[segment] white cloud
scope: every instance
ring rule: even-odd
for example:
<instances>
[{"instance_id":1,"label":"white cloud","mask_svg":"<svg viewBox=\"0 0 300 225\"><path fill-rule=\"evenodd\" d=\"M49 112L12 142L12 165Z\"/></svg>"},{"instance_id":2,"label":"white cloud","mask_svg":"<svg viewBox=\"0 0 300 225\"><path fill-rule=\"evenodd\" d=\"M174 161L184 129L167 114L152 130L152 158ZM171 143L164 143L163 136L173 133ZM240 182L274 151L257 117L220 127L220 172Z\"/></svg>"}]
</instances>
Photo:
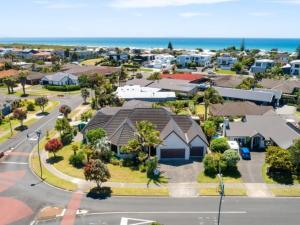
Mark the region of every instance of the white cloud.
<instances>
[{"instance_id":1,"label":"white cloud","mask_svg":"<svg viewBox=\"0 0 300 225\"><path fill-rule=\"evenodd\" d=\"M250 16L259 17L265 17L273 15L273 13L269 12L252 12L248 13Z\"/></svg>"},{"instance_id":2,"label":"white cloud","mask_svg":"<svg viewBox=\"0 0 300 225\"><path fill-rule=\"evenodd\" d=\"M88 4L79 2L73 2L61 0L54 1L46 0L35 0L34 3L35 3L49 9L74 9L83 8L88 6Z\"/></svg>"},{"instance_id":3,"label":"white cloud","mask_svg":"<svg viewBox=\"0 0 300 225\"><path fill-rule=\"evenodd\" d=\"M194 17L206 16L210 16L212 14L208 13L194 12L182 12L184 13L180 13L179 16L187 18Z\"/></svg>"},{"instance_id":4,"label":"white cloud","mask_svg":"<svg viewBox=\"0 0 300 225\"><path fill-rule=\"evenodd\" d=\"M274 0L273 2L279 3L292 4L300 5L300 0Z\"/></svg>"},{"instance_id":5,"label":"white cloud","mask_svg":"<svg viewBox=\"0 0 300 225\"><path fill-rule=\"evenodd\" d=\"M235 0L110 0L113 2L110 4L112 7L123 8L147 8L158 7L177 6L182 6L194 4L214 4L228 2L237 1Z\"/></svg>"}]
</instances>

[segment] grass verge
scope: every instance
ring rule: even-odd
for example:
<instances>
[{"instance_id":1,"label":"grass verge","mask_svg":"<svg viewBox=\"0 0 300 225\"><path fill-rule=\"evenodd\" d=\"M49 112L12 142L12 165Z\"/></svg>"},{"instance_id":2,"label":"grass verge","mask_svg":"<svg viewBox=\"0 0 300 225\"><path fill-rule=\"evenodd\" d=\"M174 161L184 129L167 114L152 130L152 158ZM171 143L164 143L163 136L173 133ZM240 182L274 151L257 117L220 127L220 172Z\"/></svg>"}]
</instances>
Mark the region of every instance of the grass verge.
<instances>
[{"instance_id":1,"label":"grass verge","mask_svg":"<svg viewBox=\"0 0 300 225\"><path fill-rule=\"evenodd\" d=\"M112 188L112 195L119 196L169 196L169 192L167 188Z\"/></svg>"},{"instance_id":2,"label":"grass verge","mask_svg":"<svg viewBox=\"0 0 300 225\"><path fill-rule=\"evenodd\" d=\"M199 184L200 183L218 183L219 181L218 175L213 177L207 175L203 172L201 172L198 176L197 180ZM224 183L241 183L243 182L240 175L238 171L237 172L236 174L223 174L223 179Z\"/></svg>"},{"instance_id":3,"label":"grass verge","mask_svg":"<svg viewBox=\"0 0 300 225\"><path fill-rule=\"evenodd\" d=\"M300 188L292 187L288 188L272 188L271 191L276 197L300 197Z\"/></svg>"},{"instance_id":4,"label":"grass verge","mask_svg":"<svg viewBox=\"0 0 300 225\"><path fill-rule=\"evenodd\" d=\"M246 196L247 194L245 189L239 188L226 188L225 186L225 196ZM199 190L199 195L202 196L219 196L218 188L204 188Z\"/></svg>"}]
</instances>

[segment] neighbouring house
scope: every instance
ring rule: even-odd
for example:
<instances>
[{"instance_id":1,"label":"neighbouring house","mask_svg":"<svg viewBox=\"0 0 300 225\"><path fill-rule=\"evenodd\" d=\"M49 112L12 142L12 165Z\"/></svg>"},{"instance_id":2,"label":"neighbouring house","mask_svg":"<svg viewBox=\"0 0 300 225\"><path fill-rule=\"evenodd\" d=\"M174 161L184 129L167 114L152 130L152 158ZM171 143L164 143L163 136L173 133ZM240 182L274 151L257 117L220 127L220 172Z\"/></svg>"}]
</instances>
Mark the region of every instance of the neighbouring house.
<instances>
[{"instance_id":1,"label":"neighbouring house","mask_svg":"<svg viewBox=\"0 0 300 225\"><path fill-rule=\"evenodd\" d=\"M281 64L285 64L289 63L289 53L283 52L279 53L277 53L274 58L275 62Z\"/></svg>"},{"instance_id":2,"label":"neighbouring house","mask_svg":"<svg viewBox=\"0 0 300 225\"><path fill-rule=\"evenodd\" d=\"M30 85L35 85L40 84L41 80L44 78L46 74L38 72L30 71L29 71L27 76L26 77L26 83Z\"/></svg>"},{"instance_id":3,"label":"neighbouring house","mask_svg":"<svg viewBox=\"0 0 300 225\"><path fill-rule=\"evenodd\" d=\"M51 75L47 75L42 78L40 82L43 85L57 85L61 86L66 85L79 85L78 78L78 77L71 74L62 72L59 72Z\"/></svg>"},{"instance_id":4,"label":"neighbouring house","mask_svg":"<svg viewBox=\"0 0 300 225\"><path fill-rule=\"evenodd\" d=\"M260 89L252 90L247 90L231 88L215 87L214 87L224 99L229 100L238 100L255 102L255 103L263 105L271 105L275 106L278 105L281 97L279 98L279 94L277 91L271 90L258 90Z\"/></svg>"},{"instance_id":5,"label":"neighbouring house","mask_svg":"<svg viewBox=\"0 0 300 225\"><path fill-rule=\"evenodd\" d=\"M256 73L261 73L266 72L266 71L274 66L274 60L268 59L257 59L254 64L254 65L251 66L250 71L250 72L255 74Z\"/></svg>"},{"instance_id":6,"label":"neighbouring house","mask_svg":"<svg viewBox=\"0 0 300 225\"><path fill-rule=\"evenodd\" d=\"M155 54L136 54L138 55L134 55L132 58L133 61L136 62L141 63L139 64L147 63L145 64L150 63L151 63L151 61L155 60Z\"/></svg>"},{"instance_id":7,"label":"neighbouring house","mask_svg":"<svg viewBox=\"0 0 300 225\"><path fill-rule=\"evenodd\" d=\"M176 60L177 64L183 67L187 67L189 63L191 63L193 62L197 64L197 66L208 66L211 62L211 55L207 54L192 54L188 55L180 55L176 57Z\"/></svg>"},{"instance_id":8,"label":"neighbouring house","mask_svg":"<svg viewBox=\"0 0 300 225\"><path fill-rule=\"evenodd\" d=\"M106 130L108 138L111 144L111 149L116 152L120 156L122 156L121 150L122 146L126 145L130 139L135 138L136 128L136 123L140 121L149 121L155 125L158 131L160 131L160 137L163 143L150 150L151 154L157 156L159 160L175 159L188 160L195 157L202 158L205 154L207 150L208 142L200 126L188 116L181 116L173 114L163 108L137 108L135 109L122 109L113 114L108 115L100 111L94 116L82 131L83 135L91 129L102 128Z\"/></svg>"},{"instance_id":9,"label":"neighbouring house","mask_svg":"<svg viewBox=\"0 0 300 225\"><path fill-rule=\"evenodd\" d=\"M171 55L165 54L157 54L159 55L155 55L155 59L144 66L151 68L160 69L170 69L172 68L172 64L175 60L175 57Z\"/></svg>"},{"instance_id":10,"label":"neighbouring house","mask_svg":"<svg viewBox=\"0 0 300 225\"><path fill-rule=\"evenodd\" d=\"M188 81L192 83L198 83L196 84L202 83L208 81L208 79L206 75L190 73L179 73L177 74L161 74L161 77L164 78L179 80L184 80Z\"/></svg>"},{"instance_id":11,"label":"neighbouring house","mask_svg":"<svg viewBox=\"0 0 300 225\"><path fill-rule=\"evenodd\" d=\"M237 58L236 57L232 57L230 54L226 53L222 54L221 56L217 57L217 63L219 68L225 70L231 70L233 66L237 61Z\"/></svg>"},{"instance_id":12,"label":"neighbouring house","mask_svg":"<svg viewBox=\"0 0 300 225\"><path fill-rule=\"evenodd\" d=\"M219 76L218 74L218 76L211 78L211 82L213 86L222 87L231 88L235 88L242 83L245 78L240 76L232 76L228 75L224 76Z\"/></svg>"},{"instance_id":13,"label":"neighbouring house","mask_svg":"<svg viewBox=\"0 0 300 225\"><path fill-rule=\"evenodd\" d=\"M8 69L10 70L6 70L0 71L0 80L1 80L7 77L18 77L19 73L19 71L14 69Z\"/></svg>"},{"instance_id":14,"label":"neighbouring house","mask_svg":"<svg viewBox=\"0 0 300 225\"><path fill-rule=\"evenodd\" d=\"M18 98L10 96L12 97L8 98L4 97L6 96L0 96L0 112L1 112L3 116L5 116L11 113L13 108L13 106L12 106L14 102L18 100Z\"/></svg>"},{"instance_id":15,"label":"neighbouring house","mask_svg":"<svg viewBox=\"0 0 300 225\"><path fill-rule=\"evenodd\" d=\"M229 117L227 116L236 117L243 117L247 115L263 115L268 112L273 111L275 109L271 106L266 106L258 105L252 102L246 101L227 101L222 104L211 104L209 107L209 114L212 116L218 116Z\"/></svg>"},{"instance_id":16,"label":"neighbouring house","mask_svg":"<svg viewBox=\"0 0 300 225\"><path fill-rule=\"evenodd\" d=\"M165 78L158 80L154 81L146 87L158 88L163 90L164 91L172 91L177 93L180 94L189 96L197 93L199 89L197 84L193 84L188 81L184 80L166 79Z\"/></svg>"},{"instance_id":17,"label":"neighbouring house","mask_svg":"<svg viewBox=\"0 0 300 225\"><path fill-rule=\"evenodd\" d=\"M51 60L52 56L52 53L48 51L41 51L32 55L33 58L39 60Z\"/></svg>"},{"instance_id":18,"label":"neighbouring house","mask_svg":"<svg viewBox=\"0 0 300 225\"><path fill-rule=\"evenodd\" d=\"M163 91L159 88L146 87L142 87L138 85L132 85L134 86L126 85L128 86L118 87L116 91L116 95L121 99L128 100L133 100L133 99L146 101L153 102L162 102L167 101L176 100L176 96L175 92L167 92Z\"/></svg>"},{"instance_id":19,"label":"neighbouring house","mask_svg":"<svg viewBox=\"0 0 300 225\"><path fill-rule=\"evenodd\" d=\"M300 75L300 60L295 60L290 62L291 68L290 76L291 75L296 75L296 76Z\"/></svg>"},{"instance_id":20,"label":"neighbouring house","mask_svg":"<svg viewBox=\"0 0 300 225\"><path fill-rule=\"evenodd\" d=\"M290 95L292 94L299 89L300 89L300 81L296 80L286 80L282 79L278 80L272 79L263 79L258 83L262 86L269 89L281 91L284 94Z\"/></svg>"},{"instance_id":21,"label":"neighbouring house","mask_svg":"<svg viewBox=\"0 0 300 225\"><path fill-rule=\"evenodd\" d=\"M83 74L87 75L98 74L102 74L106 76L109 76L115 73L117 73L121 71L121 68L119 67L102 66L84 65L66 64L63 68L63 72L64 72L75 75L75 76L79 76Z\"/></svg>"},{"instance_id":22,"label":"neighbouring house","mask_svg":"<svg viewBox=\"0 0 300 225\"><path fill-rule=\"evenodd\" d=\"M289 148L293 143L294 140L300 138L300 133L299 129L279 116L277 115L262 115L260 116L248 115L240 122L225 122L225 134L230 140L239 142L242 146L246 146L253 150L263 149L269 145L275 145L285 149Z\"/></svg>"},{"instance_id":23,"label":"neighbouring house","mask_svg":"<svg viewBox=\"0 0 300 225\"><path fill-rule=\"evenodd\" d=\"M119 62L124 62L129 60L129 54L127 53L119 53L112 51L107 54L110 60L113 60Z\"/></svg>"}]
</instances>

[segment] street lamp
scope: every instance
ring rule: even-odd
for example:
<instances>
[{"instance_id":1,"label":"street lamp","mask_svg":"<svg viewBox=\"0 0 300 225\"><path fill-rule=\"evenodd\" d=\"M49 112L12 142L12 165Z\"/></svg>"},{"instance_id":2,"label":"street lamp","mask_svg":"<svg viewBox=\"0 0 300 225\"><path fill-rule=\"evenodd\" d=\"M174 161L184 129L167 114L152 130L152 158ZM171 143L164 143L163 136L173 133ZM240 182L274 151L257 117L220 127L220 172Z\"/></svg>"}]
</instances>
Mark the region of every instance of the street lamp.
<instances>
[{"instance_id":1,"label":"street lamp","mask_svg":"<svg viewBox=\"0 0 300 225\"><path fill-rule=\"evenodd\" d=\"M220 199L219 203L218 218L218 225L220 225L220 221L221 211L222 202L224 194L224 184L222 175L221 170L220 161L219 163L219 171L218 175L219 179L219 189Z\"/></svg>"},{"instance_id":2,"label":"street lamp","mask_svg":"<svg viewBox=\"0 0 300 225\"><path fill-rule=\"evenodd\" d=\"M30 141L37 141L38 153L39 160L40 172L40 177L43 181L43 174L42 165L40 153L40 138L42 133L41 130L37 130L33 133L35 133L36 137L31 137L31 139L29 134L27 134L27 139Z\"/></svg>"}]
</instances>

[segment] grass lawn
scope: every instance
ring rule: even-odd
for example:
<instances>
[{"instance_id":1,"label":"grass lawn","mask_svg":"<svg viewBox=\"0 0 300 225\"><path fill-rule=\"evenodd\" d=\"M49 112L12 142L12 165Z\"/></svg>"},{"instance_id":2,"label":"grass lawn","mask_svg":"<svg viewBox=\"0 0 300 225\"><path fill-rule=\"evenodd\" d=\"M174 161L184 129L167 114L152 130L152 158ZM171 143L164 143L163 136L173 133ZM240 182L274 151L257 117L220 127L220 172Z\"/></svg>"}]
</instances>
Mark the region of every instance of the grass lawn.
<instances>
[{"instance_id":1,"label":"grass lawn","mask_svg":"<svg viewBox=\"0 0 300 225\"><path fill-rule=\"evenodd\" d=\"M233 174L223 174L223 179L224 183L242 183L241 174L240 176L239 172L237 172ZM204 171L198 175L197 181L200 183L218 183L219 181L219 180L218 176L212 177L209 176L204 173Z\"/></svg>"},{"instance_id":2,"label":"grass lawn","mask_svg":"<svg viewBox=\"0 0 300 225\"><path fill-rule=\"evenodd\" d=\"M153 72L156 70L149 68L143 68L145 67L138 69L138 72Z\"/></svg>"},{"instance_id":3,"label":"grass lawn","mask_svg":"<svg viewBox=\"0 0 300 225\"><path fill-rule=\"evenodd\" d=\"M289 188L272 188L271 191L276 197L300 197L300 188L291 187Z\"/></svg>"},{"instance_id":4,"label":"grass lawn","mask_svg":"<svg viewBox=\"0 0 300 225\"><path fill-rule=\"evenodd\" d=\"M169 196L169 192L167 188L112 188L112 195L121 196Z\"/></svg>"},{"instance_id":5,"label":"grass lawn","mask_svg":"<svg viewBox=\"0 0 300 225\"><path fill-rule=\"evenodd\" d=\"M245 189L239 188L226 188L225 186L225 196L246 196L247 194ZM204 188L199 190L199 195L202 196L219 196L218 188Z\"/></svg>"},{"instance_id":6,"label":"grass lawn","mask_svg":"<svg viewBox=\"0 0 300 225\"><path fill-rule=\"evenodd\" d=\"M204 115L205 113L205 107L206 106L202 105L199 104L195 106L196 115Z\"/></svg>"},{"instance_id":7,"label":"grass lawn","mask_svg":"<svg viewBox=\"0 0 300 225\"><path fill-rule=\"evenodd\" d=\"M72 191L77 190L77 185L71 182L61 179L57 177L51 173L44 167L42 167L43 173L43 177L46 182L54 186L64 189ZM40 176L40 171L39 160L37 155L33 154L32 158L31 159L31 166L34 172L39 176Z\"/></svg>"},{"instance_id":8,"label":"grass lawn","mask_svg":"<svg viewBox=\"0 0 300 225\"><path fill-rule=\"evenodd\" d=\"M268 165L265 163L262 168L262 175L265 183L270 184L300 184L300 178L298 177L292 176L288 174L279 174L274 177L270 177L267 173L267 171Z\"/></svg>"},{"instance_id":9,"label":"grass lawn","mask_svg":"<svg viewBox=\"0 0 300 225\"><path fill-rule=\"evenodd\" d=\"M150 180L147 177L146 173L143 173L138 170L134 170L128 167L124 167L116 165L108 164L108 168L110 172L111 176L110 182L134 183L146 183ZM74 153L71 149L71 145L67 145L69 146L66 146L57 153L58 158L62 159L52 165L54 166L54 167L67 175L83 179L85 179L84 175L83 170L82 168L76 168L69 164L69 157ZM162 178L159 182L166 183L166 181ZM78 141L76 144L80 145L79 144Z\"/></svg>"},{"instance_id":10,"label":"grass lawn","mask_svg":"<svg viewBox=\"0 0 300 225\"><path fill-rule=\"evenodd\" d=\"M226 75L237 75L235 71L229 70L216 69L215 71L217 74Z\"/></svg>"},{"instance_id":11,"label":"grass lawn","mask_svg":"<svg viewBox=\"0 0 300 225\"><path fill-rule=\"evenodd\" d=\"M98 62L103 61L103 58L97 58L95 59L91 59L83 61L79 64L83 65L93 65L93 66Z\"/></svg>"}]
</instances>

